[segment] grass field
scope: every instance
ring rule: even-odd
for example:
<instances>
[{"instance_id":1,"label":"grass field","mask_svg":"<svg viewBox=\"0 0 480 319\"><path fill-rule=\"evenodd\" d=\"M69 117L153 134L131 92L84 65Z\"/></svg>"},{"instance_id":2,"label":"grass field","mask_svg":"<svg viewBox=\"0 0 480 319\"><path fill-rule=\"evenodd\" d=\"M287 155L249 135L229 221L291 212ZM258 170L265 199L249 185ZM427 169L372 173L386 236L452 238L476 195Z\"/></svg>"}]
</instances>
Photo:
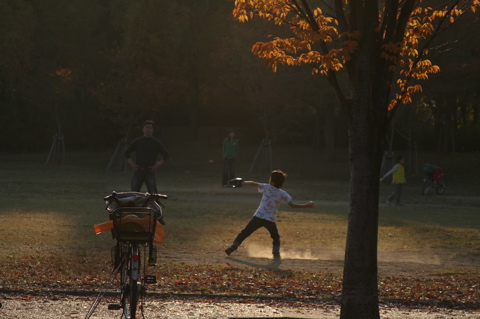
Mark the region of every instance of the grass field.
<instances>
[{"instance_id":1,"label":"grass field","mask_svg":"<svg viewBox=\"0 0 480 319\"><path fill-rule=\"evenodd\" d=\"M131 172L115 170L105 171L112 152L72 152L67 154L66 164L45 166L46 154L4 154L0 156L0 191L1 195L0 220L0 270L10 278L33 282L50 281L49 273L58 272L65 281L108 273L110 266L109 252L114 243L109 234L94 235L92 226L108 219L102 198L113 191L128 191ZM194 145L183 149L170 148L171 161L157 172L159 191L170 196L165 205L167 239L164 245L171 251L220 251L228 245L250 218L258 204L259 196L254 188L225 189L220 186L222 164L219 150L213 146ZM421 176L409 176L404 195L405 207L390 207L383 204L391 189L389 185L382 184L379 231L379 251L391 252L416 251L432 248L459 250L478 256L480 249L479 178L480 154L422 154L423 161L435 162L444 168L448 185L444 195L421 195ZM282 239L282 249L292 250L309 248L344 250L348 210L349 176L347 154L343 152L335 163L323 162L321 152L308 147L295 146L273 148L274 168L284 169L289 176L284 187L297 202L313 200L318 204L311 210L292 210L283 205L278 222ZM259 162L248 173L257 147L243 147L237 174L248 180L267 182L268 174ZM248 240L271 244L266 232L258 232Z\"/></svg>"}]
</instances>

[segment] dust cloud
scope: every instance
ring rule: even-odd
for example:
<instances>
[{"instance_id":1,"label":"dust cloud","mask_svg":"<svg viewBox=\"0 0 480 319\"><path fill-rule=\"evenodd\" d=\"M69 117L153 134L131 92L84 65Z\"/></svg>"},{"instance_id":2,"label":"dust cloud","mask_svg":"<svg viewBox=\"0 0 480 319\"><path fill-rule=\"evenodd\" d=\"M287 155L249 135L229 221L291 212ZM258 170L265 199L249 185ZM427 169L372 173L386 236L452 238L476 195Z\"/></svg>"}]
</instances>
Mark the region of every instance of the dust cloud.
<instances>
[{"instance_id":1,"label":"dust cloud","mask_svg":"<svg viewBox=\"0 0 480 319\"><path fill-rule=\"evenodd\" d=\"M344 252L339 250L323 250L320 252L315 252L310 249L295 249L281 248L281 259L291 259L314 260L343 260ZM251 244L246 247L248 256L254 258L272 258L272 246L269 247L255 244Z\"/></svg>"},{"instance_id":2,"label":"dust cloud","mask_svg":"<svg viewBox=\"0 0 480 319\"><path fill-rule=\"evenodd\" d=\"M378 262L395 263L401 262L406 263L420 264L441 265L442 261L441 257L433 253L429 253L424 251L378 251ZM336 261L343 261L345 252L343 250L325 249L292 249L281 247L281 259L313 260ZM252 258L263 258L272 259L272 247L270 246L255 244L251 244L246 247L248 256Z\"/></svg>"}]
</instances>

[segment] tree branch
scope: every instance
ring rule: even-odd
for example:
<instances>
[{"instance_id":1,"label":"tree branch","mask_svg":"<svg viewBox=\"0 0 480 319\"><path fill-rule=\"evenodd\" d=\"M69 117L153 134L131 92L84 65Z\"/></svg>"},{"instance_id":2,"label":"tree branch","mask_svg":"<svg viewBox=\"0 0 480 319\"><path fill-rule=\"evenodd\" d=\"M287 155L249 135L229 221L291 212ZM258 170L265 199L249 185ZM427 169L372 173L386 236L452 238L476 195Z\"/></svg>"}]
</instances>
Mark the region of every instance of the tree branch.
<instances>
[{"instance_id":1,"label":"tree branch","mask_svg":"<svg viewBox=\"0 0 480 319\"><path fill-rule=\"evenodd\" d=\"M343 4L342 0L335 0L334 2L336 18L339 23L339 25L341 32L347 32L348 30L348 25L344 12L343 8Z\"/></svg>"},{"instance_id":2,"label":"tree branch","mask_svg":"<svg viewBox=\"0 0 480 319\"><path fill-rule=\"evenodd\" d=\"M420 60L424 58L426 50L431 44L436 37L448 28L451 24L443 29L442 30L442 26L445 22L449 20L451 16L453 11L458 4L462 0L455 0L449 8L447 12L438 22L434 28L434 31L430 37L426 41L422 46L422 48L418 51L419 53L412 65L412 69L416 67L420 61ZM407 84L411 82L412 75L410 71L405 80L406 80ZM393 109L389 117L391 121L395 113ZM402 104L401 99L397 99L397 107ZM410 2L414 0L406 0ZM410 13L411 15L411 10Z\"/></svg>"},{"instance_id":3,"label":"tree branch","mask_svg":"<svg viewBox=\"0 0 480 319\"><path fill-rule=\"evenodd\" d=\"M381 33L382 35L385 31L385 35L384 37L388 42L388 40L393 38L395 31L397 23L397 16L399 5L399 4L398 0L387 0L385 4L385 13L384 18L382 22L381 29Z\"/></svg>"}]
</instances>

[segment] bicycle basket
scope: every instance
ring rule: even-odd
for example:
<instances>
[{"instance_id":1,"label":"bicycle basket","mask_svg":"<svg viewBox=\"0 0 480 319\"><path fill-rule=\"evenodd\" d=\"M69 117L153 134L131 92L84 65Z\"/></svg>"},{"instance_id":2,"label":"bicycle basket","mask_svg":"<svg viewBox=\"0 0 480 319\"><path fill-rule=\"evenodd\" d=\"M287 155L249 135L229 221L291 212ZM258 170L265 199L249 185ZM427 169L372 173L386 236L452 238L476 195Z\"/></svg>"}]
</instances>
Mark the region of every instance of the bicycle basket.
<instances>
[{"instance_id":1,"label":"bicycle basket","mask_svg":"<svg viewBox=\"0 0 480 319\"><path fill-rule=\"evenodd\" d=\"M114 210L112 215L114 227L112 231L113 237L119 241L136 242L151 242L154 236L156 227L156 212L152 209L148 207L122 207Z\"/></svg>"},{"instance_id":2,"label":"bicycle basket","mask_svg":"<svg viewBox=\"0 0 480 319\"><path fill-rule=\"evenodd\" d=\"M106 209L112 217L113 213L119 208L133 207L142 208L146 207L152 209L157 214L157 218L160 219L163 217L162 204L158 199L166 197L165 195L154 194L134 192L114 192L110 195L105 197L104 199L106 203Z\"/></svg>"}]
</instances>

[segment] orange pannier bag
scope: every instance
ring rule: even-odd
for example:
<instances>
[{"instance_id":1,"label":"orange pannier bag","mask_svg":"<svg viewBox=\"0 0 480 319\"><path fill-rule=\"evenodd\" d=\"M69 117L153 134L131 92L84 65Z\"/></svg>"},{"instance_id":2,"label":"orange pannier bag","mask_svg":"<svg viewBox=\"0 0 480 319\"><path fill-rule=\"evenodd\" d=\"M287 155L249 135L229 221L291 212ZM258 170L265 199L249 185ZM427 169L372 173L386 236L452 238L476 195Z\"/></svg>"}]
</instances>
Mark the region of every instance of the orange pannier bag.
<instances>
[{"instance_id":1,"label":"orange pannier bag","mask_svg":"<svg viewBox=\"0 0 480 319\"><path fill-rule=\"evenodd\" d=\"M126 227L131 227L133 231L134 229L139 227L143 230L147 230L149 226L149 216L146 216L142 218L124 218L122 222ZM153 241L156 244L160 244L164 242L166 236L165 235L164 229L160 222L157 219L156 223L154 236ZM113 220L109 220L109 221L97 224L93 226L95 234L98 235L103 232L114 229L114 225Z\"/></svg>"}]
</instances>

